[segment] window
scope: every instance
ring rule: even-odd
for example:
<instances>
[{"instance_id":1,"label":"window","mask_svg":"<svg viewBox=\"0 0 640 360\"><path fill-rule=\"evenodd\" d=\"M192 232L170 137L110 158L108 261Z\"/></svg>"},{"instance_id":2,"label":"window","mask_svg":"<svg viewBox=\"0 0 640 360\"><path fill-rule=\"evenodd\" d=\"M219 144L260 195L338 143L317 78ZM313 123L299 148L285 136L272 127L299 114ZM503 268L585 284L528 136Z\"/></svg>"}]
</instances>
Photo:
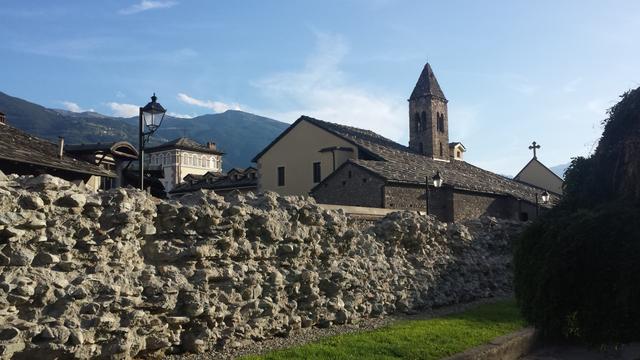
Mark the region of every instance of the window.
<instances>
[{"instance_id":1,"label":"window","mask_svg":"<svg viewBox=\"0 0 640 360\"><path fill-rule=\"evenodd\" d=\"M443 147L442 143L439 143L439 151L440 157L443 157L444 156L443 151Z\"/></svg>"},{"instance_id":2,"label":"window","mask_svg":"<svg viewBox=\"0 0 640 360\"><path fill-rule=\"evenodd\" d=\"M427 126L426 127L427 121L427 115L425 111L423 111L421 117L421 125L424 130L426 130Z\"/></svg>"},{"instance_id":3,"label":"window","mask_svg":"<svg viewBox=\"0 0 640 360\"><path fill-rule=\"evenodd\" d=\"M439 132L445 132L444 115L445 114L438 113L437 118L437 128Z\"/></svg>"},{"instance_id":4,"label":"window","mask_svg":"<svg viewBox=\"0 0 640 360\"><path fill-rule=\"evenodd\" d=\"M100 185L100 189L103 190L108 190L114 188L115 184L115 179L107 177L101 177L100 180L101 184Z\"/></svg>"},{"instance_id":5,"label":"window","mask_svg":"<svg viewBox=\"0 0 640 360\"><path fill-rule=\"evenodd\" d=\"M462 156L460 151L457 151L457 158L461 158Z\"/></svg>"},{"instance_id":6,"label":"window","mask_svg":"<svg viewBox=\"0 0 640 360\"><path fill-rule=\"evenodd\" d=\"M313 165L313 182L315 183L319 183L321 180L321 163L319 162L314 162Z\"/></svg>"},{"instance_id":7,"label":"window","mask_svg":"<svg viewBox=\"0 0 640 360\"><path fill-rule=\"evenodd\" d=\"M423 143L421 141L418 145L418 149L419 153L422 153L420 154L424 153Z\"/></svg>"},{"instance_id":8,"label":"window","mask_svg":"<svg viewBox=\"0 0 640 360\"><path fill-rule=\"evenodd\" d=\"M277 168L277 182L278 186L285 186L285 167L283 166L281 166Z\"/></svg>"},{"instance_id":9,"label":"window","mask_svg":"<svg viewBox=\"0 0 640 360\"><path fill-rule=\"evenodd\" d=\"M350 169L348 172L348 178L351 178L352 176L352 172Z\"/></svg>"},{"instance_id":10,"label":"window","mask_svg":"<svg viewBox=\"0 0 640 360\"><path fill-rule=\"evenodd\" d=\"M420 115L417 111L414 116L415 121L418 133L420 130L421 132L421 122Z\"/></svg>"}]
</instances>

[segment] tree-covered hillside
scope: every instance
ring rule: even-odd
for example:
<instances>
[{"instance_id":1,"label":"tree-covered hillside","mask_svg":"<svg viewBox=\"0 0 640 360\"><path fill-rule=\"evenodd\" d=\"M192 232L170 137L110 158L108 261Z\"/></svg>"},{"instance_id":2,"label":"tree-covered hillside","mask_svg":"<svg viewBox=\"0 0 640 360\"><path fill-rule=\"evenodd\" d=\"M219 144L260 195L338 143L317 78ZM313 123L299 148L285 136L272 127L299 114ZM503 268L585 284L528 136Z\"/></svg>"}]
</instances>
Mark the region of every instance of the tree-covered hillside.
<instances>
[{"instance_id":1,"label":"tree-covered hillside","mask_svg":"<svg viewBox=\"0 0 640 360\"><path fill-rule=\"evenodd\" d=\"M219 148L226 153L223 164L225 169L250 166L252 158L284 130L288 124L268 118L240 111L229 111L223 113L204 115L189 119L180 119L167 116L161 128L152 139L153 144L183 136L187 136L202 143L209 141L217 142ZM123 118L107 116L93 112L76 113L57 109L50 109L0 92L0 112L5 112L9 124L37 136L54 141L60 136L64 137L67 144L80 143L105 142L119 140L126 140L137 146L137 118Z\"/></svg>"}]
</instances>

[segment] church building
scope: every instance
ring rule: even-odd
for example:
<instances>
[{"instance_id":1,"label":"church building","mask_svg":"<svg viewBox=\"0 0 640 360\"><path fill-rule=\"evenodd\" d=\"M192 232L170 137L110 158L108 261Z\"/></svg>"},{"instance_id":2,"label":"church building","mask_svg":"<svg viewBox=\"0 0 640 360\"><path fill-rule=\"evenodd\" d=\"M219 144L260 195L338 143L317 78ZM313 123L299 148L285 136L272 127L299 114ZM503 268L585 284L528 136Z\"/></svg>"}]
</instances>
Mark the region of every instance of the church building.
<instances>
[{"instance_id":1,"label":"church building","mask_svg":"<svg viewBox=\"0 0 640 360\"><path fill-rule=\"evenodd\" d=\"M449 142L447 100L430 66L427 62L409 99L409 147L404 146L371 131L302 116L253 159L257 163L259 191L271 190L287 195L312 195L319 203L341 205L425 211L445 221L458 221L486 215L504 218L527 220L535 217L539 206L550 206L536 201L543 190L476 167L462 160L466 148L459 142ZM558 198L552 195L552 201Z\"/></svg>"},{"instance_id":2,"label":"church building","mask_svg":"<svg viewBox=\"0 0 640 360\"><path fill-rule=\"evenodd\" d=\"M563 180L550 169L537 159L537 150L542 147L534 141L529 149L533 151L533 157L513 179L530 185L532 185L544 189L554 194L561 195L563 191Z\"/></svg>"}]
</instances>

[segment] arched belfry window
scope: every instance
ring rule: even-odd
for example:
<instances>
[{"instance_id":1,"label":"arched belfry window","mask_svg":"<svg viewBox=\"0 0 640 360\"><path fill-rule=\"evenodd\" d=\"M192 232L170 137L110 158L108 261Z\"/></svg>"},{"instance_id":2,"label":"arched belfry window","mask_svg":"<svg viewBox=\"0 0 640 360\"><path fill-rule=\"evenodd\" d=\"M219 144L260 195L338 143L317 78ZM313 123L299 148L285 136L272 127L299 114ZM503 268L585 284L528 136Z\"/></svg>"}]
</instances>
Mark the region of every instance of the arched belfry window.
<instances>
[{"instance_id":1,"label":"arched belfry window","mask_svg":"<svg viewBox=\"0 0 640 360\"><path fill-rule=\"evenodd\" d=\"M422 128L426 130L427 126L427 115L425 111L423 111L421 115Z\"/></svg>"},{"instance_id":2,"label":"arched belfry window","mask_svg":"<svg viewBox=\"0 0 640 360\"><path fill-rule=\"evenodd\" d=\"M417 131L420 132L422 129L420 115L417 111L414 116L414 120L416 124Z\"/></svg>"},{"instance_id":3,"label":"arched belfry window","mask_svg":"<svg viewBox=\"0 0 640 360\"><path fill-rule=\"evenodd\" d=\"M443 146L441 142L439 144L439 151L440 157L443 157L444 156L443 151Z\"/></svg>"},{"instance_id":4,"label":"arched belfry window","mask_svg":"<svg viewBox=\"0 0 640 360\"><path fill-rule=\"evenodd\" d=\"M439 132L445 132L444 115L445 114L438 113L437 116L437 128Z\"/></svg>"}]
</instances>

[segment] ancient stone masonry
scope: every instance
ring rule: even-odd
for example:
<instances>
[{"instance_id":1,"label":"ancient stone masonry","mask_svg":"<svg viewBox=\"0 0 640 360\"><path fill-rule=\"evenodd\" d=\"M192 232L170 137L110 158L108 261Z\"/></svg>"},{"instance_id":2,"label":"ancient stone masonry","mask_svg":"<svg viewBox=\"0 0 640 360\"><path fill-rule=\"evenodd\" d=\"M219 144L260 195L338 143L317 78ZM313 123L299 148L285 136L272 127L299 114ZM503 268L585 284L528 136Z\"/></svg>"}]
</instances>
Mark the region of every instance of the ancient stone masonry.
<instances>
[{"instance_id":1,"label":"ancient stone masonry","mask_svg":"<svg viewBox=\"0 0 640 360\"><path fill-rule=\"evenodd\" d=\"M271 192L259 196L231 194L225 199L212 192L192 193L178 200L160 201L132 188L95 193L49 175L34 177L5 176L0 173L0 355L5 358L127 358L178 351L202 352L211 347L232 347L274 336L286 336L298 328L315 326L324 327L397 312L407 312L511 292L511 242L521 225L487 218L463 224L446 224L409 212L397 212L364 229L353 226L342 212L322 210L309 198L281 197Z\"/></svg>"}]
</instances>

